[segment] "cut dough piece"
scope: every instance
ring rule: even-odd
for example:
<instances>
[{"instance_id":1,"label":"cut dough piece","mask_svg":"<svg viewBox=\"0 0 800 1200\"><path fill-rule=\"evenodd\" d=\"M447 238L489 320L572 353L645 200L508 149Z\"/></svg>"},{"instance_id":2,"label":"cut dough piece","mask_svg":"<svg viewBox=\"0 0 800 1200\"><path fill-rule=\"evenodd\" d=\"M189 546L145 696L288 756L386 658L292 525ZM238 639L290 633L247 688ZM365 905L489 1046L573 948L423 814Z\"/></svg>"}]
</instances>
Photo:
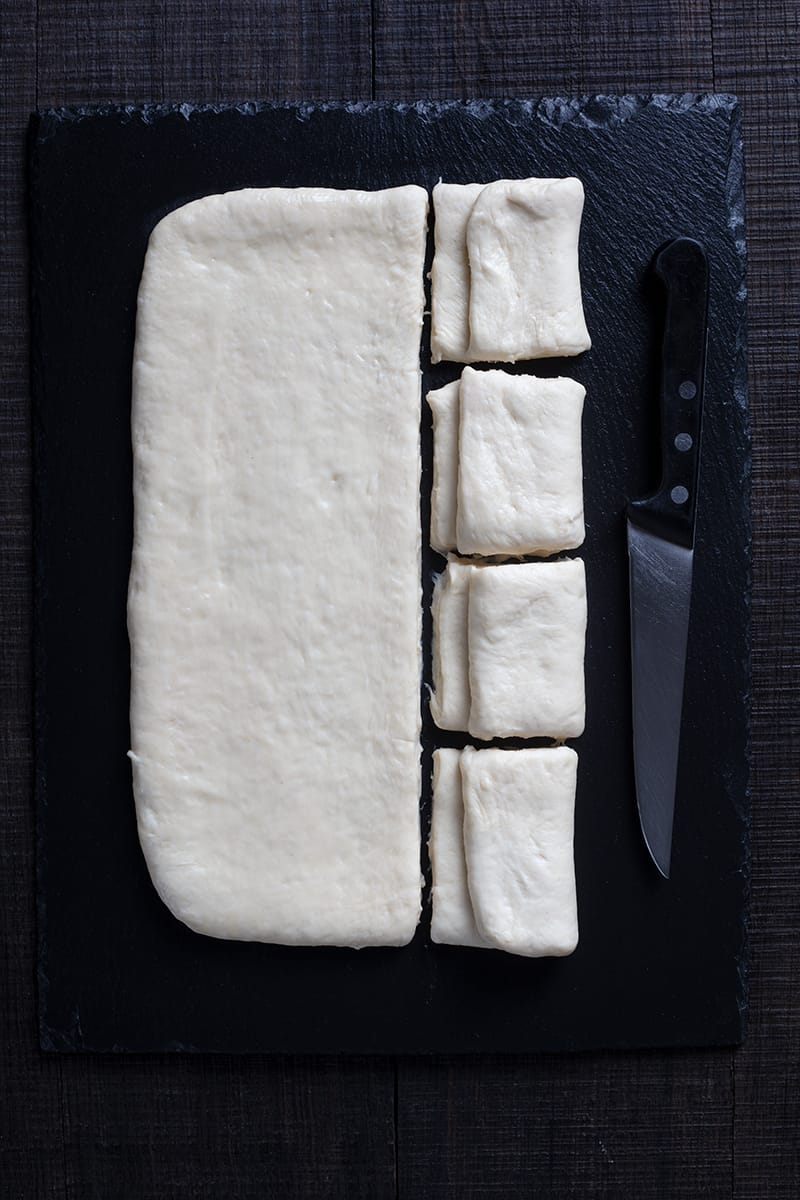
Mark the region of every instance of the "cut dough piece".
<instances>
[{"instance_id":1,"label":"cut dough piece","mask_svg":"<svg viewBox=\"0 0 800 1200\"><path fill-rule=\"evenodd\" d=\"M469 325L470 272L467 254L467 226L474 202L483 190L484 184L461 185L440 183L433 189L435 253L431 270L432 298L431 351L433 363L443 360L468 361L470 336Z\"/></svg>"},{"instance_id":2,"label":"cut dough piece","mask_svg":"<svg viewBox=\"0 0 800 1200\"><path fill-rule=\"evenodd\" d=\"M544 379L531 376L513 376L501 370L477 371L467 367L461 377L456 544L461 554L500 555L548 554L579 546L584 539L581 445L581 421L585 388L569 378Z\"/></svg>"},{"instance_id":3,"label":"cut dough piece","mask_svg":"<svg viewBox=\"0 0 800 1200\"><path fill-rule=\"evenodd\" d=\"M579 559L554 562L515 564L475 569L470 581L468 620L468 654L471 703L469 733L486 741L496 737L550 737L560 740L582 734L585 720L584 658L587 611L584 563Z\"/></svg>"},{"instance_id":4,"label":"cut dough piece","mask_svg":"<svg viewBox=\"0 0 800 1200\"><path fill-rule=\"evenodd\" d=\"M483 947L487 945L475 925L468 884L464 850L462 784L459 761L461 751L454 749L439 749L434 752L433 803L431 836L429 844L432 870L432 910L431 941L459 946Z\"/></svg>"},{"instance_id":5,"label":"cut dough piece","mask_svg":"<svg viewBox=\"0 0 800 1200\"><path fill-rule=\"evenodd\" d=\"M487 943L510 953L532 957L569 955L579 942L574 863L574 809L578 755L567 746L538 749L506 750L490 748L479 752L467 747L461 755L464 815L464 844L472 906L477 929Z\"/></svg>"},{"instance_id":6,"label":"cut dough piece","mask_svg":"<svg viewBox=\"0 0 800 1200\"><path fill-rule=\"evenodd\" d=\"M579 232L585 192L579 179L569 178L502 181L486 185L476 200L468 221L467 242L470 276L469 324L470 330L469 360L505 361L578 354L591 347L583 313L578 254Z\"/></svg>"},{"instance_id":7,"label":"cut dough piece","mask_svg":"<svg viewBox=\"0 0 800 1200\"><path fill-rule=\"evenodd\" d=\"M430 711L436 724L442 729L466 731L470 717L469 662L467 636L470 578L477 568L450 560L446 569L435 582L432 606L433 628L433 670L434 692L430 700Z\"/></svg>"},{"instance_id":8,"label":"cut dough piece","mask_svg":"<svg viewBox=\"0 0 800 1200\"><path fill-rule=\"evenodd\" d=\"M468 221L467 244L470 278L469 322L470 332L470 360L507 361L582 353L592 345L583 314L578 253L579 235L584 199L583 184L576 178L503 181L486 185L476 200Z\"/></svg>"},{"instance_id":9,"label":"cut dough piece","mask_svg":"<svg viewBox=\"0 0 800 1200\"><path fill-rule=\"evenodd\" d=\"M431 513L430 538L431 546L443 555L456 548L456 523L458 476L459 410L459 396L460 384L457 380L439 389L428 392L426 398L432 412L434 445L433 484L431 496Z\"/></svg>"},{"instance_id":10,"label":"cut dough piece","mask_svg":"<svg viewBox=\"0 0 800 1200\"><path fill-rule=\"evenodd\" d=\"M420 342L427 194L415 186L373 193L314 189L248 190L200 199L164 217L151 235L139 294L133 386L134 542L128 613L132 656L131 719L133 775L140 838L154 884L171 911L194 930L219 937L303 945L400 945L411 940L420 912L419 770L420 582L419 491Z\"/></svg>"},{"instance_id":11,"label":"cut dough piece","mask_svg":"<svg viewBox=\"0 0 800 1200\"><path fill-rule=\"evenodd\" d=\"M440 184L434 189L435 227L435 254L432 267L432 358L466 362L489 361L513 362L532 358L578 354L590 348L591 343L583 314L578 253L584 191L579 179L532 179L464 185Z\"/></svg>"}]
</instances>

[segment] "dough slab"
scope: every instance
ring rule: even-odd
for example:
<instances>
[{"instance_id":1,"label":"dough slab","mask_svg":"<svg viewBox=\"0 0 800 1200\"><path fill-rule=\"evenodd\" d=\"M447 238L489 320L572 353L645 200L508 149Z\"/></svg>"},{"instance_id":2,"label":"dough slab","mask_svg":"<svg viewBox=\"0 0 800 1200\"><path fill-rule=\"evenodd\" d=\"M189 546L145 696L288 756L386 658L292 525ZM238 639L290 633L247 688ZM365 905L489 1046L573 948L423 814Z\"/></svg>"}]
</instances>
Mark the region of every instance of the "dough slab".
<instances>
[{"instance_id":1,"label":"dough slab","mask_svg":"<svg viewBox=\"0 0 800 1200\"><path fill-rule=\"evenodd\" d=\"M507 555L548 554L578 547L584 539L581 421L585 388L568 378L543 379L532 376L514 376L500 370L478 371L466 367L460 380L456 542L460 554Z\"/></svg>"},{"instance_id":2,"label":"dough slab","mask_svg":"<svg viewBox=\"0 0 800 1200\"><path fill-rule=\"evenodd\" d=\"M141 842L155 886L174 914L194 929L213 936L300 945L399 945L412 938L420 910L419 775L420 580L419 487L420 342L427 197L419 187L372 193L309 189L249 190L196 200L163 219L151 236L139 296L133 387L135 526L128 610L132 657L131 718L134 789Z\"/></svg>"},{"instance_id":3,"label":"dough slab","mask_svg":"<svg viewBox=\"0 0 800 1200\"><path fill-rule=\"evenodd\" d=\"M487 943L506 952L532 957L568 955L577 947L578 931L573 841L577 754L568 747L508 750L490 748L482 751L465 748L460 759L464 813L464 844L471 901L478 932Z\"/></svg>"},{"instance_id":4,"label":"dough slab","mask_svg":"<svg viewBox=\"0 0 800 1200\"><path fill-rule=\"evenodd\" d=\"M584 659L587 606L584 564L580 559L546 563L513 564L475 569L470 578L468 621L469 682L471 699L469 733L485 741L497 737L550 737L560 740L581 735L585 719Z\"/></svg>"}]
</instances>

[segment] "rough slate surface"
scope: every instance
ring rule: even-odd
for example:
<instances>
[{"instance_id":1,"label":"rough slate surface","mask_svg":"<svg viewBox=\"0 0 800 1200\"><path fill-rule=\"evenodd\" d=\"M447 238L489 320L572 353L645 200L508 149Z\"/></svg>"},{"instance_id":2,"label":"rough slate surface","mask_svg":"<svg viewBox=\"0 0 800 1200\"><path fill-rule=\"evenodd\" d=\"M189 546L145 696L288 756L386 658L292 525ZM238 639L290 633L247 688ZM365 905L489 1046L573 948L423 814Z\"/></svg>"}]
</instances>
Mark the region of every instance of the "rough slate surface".
<instances>
[{"instance_id":1,"label":"rough slate surface","mask_svg":"<svg viewBox=\"0 0 800 1200\"><path fill-rule=\"evenodd\" d=\"M469 1197L698 1197L795 1200L800 1112L800 949L796 875L800 846L798 709L800 705L800 610L797 386L800 346L796 333L800 167L796 83L799 71L795 12L781 0L690 0L672 7L654 0L623 0L597 16L596 4L542 0L538 5L465 3L283 3L277 20L251 0L217 4L128 0L113 7L93 0L78 7L13 0L6 9L3 165L0 188L6 257L0 280L2 405L0 675L2 757L6 785L0 815L0 1076L13 1100L0 1115L2 1184L10 1196L245 1197ZM409 1060L152 1056L118 1059L40 1054L36 1027L30 708L30 458L23 146L29 112L38 106L161 99L322 98L709 90L737 91L743 103L747 180L750 397L754 423L753 798L750 1017L747 1041L739 1050Z\"/></svg>"},{"instance_id":2,"label":"rough slate surface","mask_svg":"<svg viewBox=\"0 0 800 1200\"><path fill-rule=\"evenodd\" d=\"M384 1052L587 1049L596 1047L724 1044L741 1040L745 1002L743 949L746 889L749 545L749 473L744 314L744 241L738 113L731 98L686 96L493 103L210 108L46 113L34 124L32 257L37 535L37 784L40 813L41 1042L46 1049ZM581 245L584 303L594 349L578 359L521 364L515 370L572 374L585 384L584 452L587 588L587 732L575 742L580 764L576 814L576 864L581 942L566 960L538 960L430 945L427 912L412 946L388 951L307 950L224 942L195 935L169 915L148 880L135 832L128 760L126 594L131 542L130 373L136 293L148 232L166 211L200 194L245 186L383 186L575 174L587 192ZM703 240L712 265L703 449L684 725L671 880L661 881L643 849L632 782L625 499L652 491L659 478L657 385L663 309L649 269L658 247L680 233ZM432 747L468 739L441 733L426 719L423 732L423 832L427 832ZM423 421L423 529L427 534L431 447L428 413ZM431 366L423 354L425 389L458 376L460 365ZM443 560L425 551L426 600Z\"/></svg>"}]
</instances>

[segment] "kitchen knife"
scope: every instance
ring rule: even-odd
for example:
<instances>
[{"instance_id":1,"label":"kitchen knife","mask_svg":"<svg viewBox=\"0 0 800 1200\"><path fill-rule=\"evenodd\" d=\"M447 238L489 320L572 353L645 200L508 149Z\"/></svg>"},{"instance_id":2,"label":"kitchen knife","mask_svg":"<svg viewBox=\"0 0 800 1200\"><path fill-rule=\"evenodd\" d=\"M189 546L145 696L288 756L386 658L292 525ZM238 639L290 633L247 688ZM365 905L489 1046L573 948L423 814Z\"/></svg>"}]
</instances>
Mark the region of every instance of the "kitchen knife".
<instances>
[{"instance_id":1,"label":"kitchen knife","mask_svg":"<svg viewBox=\"0 0 800 1200\"><path fill-rule=\"evenodd\" d=\"M634 770L638 811L645 843L662 876L669 878L693 567L695 519L699 476L708 297L708 266L704 248L694 239L677 238L660 249L653 268L667 291L660 385L662 476L657 492L646 498L629 502L627 512L631 624Z\"/></svg>"}]
</instances>

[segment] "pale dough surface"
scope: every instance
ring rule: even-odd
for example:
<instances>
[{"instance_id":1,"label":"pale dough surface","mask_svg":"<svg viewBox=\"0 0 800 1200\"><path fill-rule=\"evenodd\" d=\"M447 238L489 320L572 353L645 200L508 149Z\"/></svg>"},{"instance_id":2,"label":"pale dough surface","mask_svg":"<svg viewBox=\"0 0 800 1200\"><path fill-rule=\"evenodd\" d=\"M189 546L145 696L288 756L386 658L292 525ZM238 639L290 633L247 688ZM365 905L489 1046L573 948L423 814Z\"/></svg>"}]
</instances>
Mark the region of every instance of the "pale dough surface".
<instances>
[{"instance_id":1,"label":"pale dough surface","mask_svg":"<svg viewBox=\"0 0 800 1200\"><path fill-rule=\"evenodd\" d=\"M433 674L434 690L430 702L431 716L440 728L459 731L467 731L470 718L470 698L468 644L467 638L470 578L478 568L451 560L435 582L432 606L433 630Z\"/></svg>"},{"instance_id":2,"label":"pale dough surface","mask_svg":"<svg viewBox=\"0 0 800 1200\"><path fill-rule=\"evenodd\" d=\"M479 934L493 947L515 954L533 957L570 955L578 943L578 930L573 841L577 754L568 747L508 750L491 748L477 751L467 747L460 758L464 812L464 844L472 909Z\"/></svg>"},{"instance_id":3,"label":"pale dough surface","mask_svg":"<svg viewBox=\"0 0 800 1200\"><path fill-rule=\"evenodd\" d=\"M467 251L470 275L469 314L471 361L514 361L550 356L575 355L590 348L591 344L583 313L578 253L579 233L584 200L584 189L578 178L501 181L487 185L476 199L467 225Z\"/></svg>"},{"instance_id":4,"label":"pale dough surface","mask_svg":"<svg viewBox=\"0 0 800 1200\"><path fill-rule=\"evenodd\" d=\"M572 379L511 375L501 370L477 371L467 366L462 373L458 405L460 413L457 459L457 513L456 544L461 554L500 555L550 554L579 546L584 539L581 422L585 389Z\"/></svg>"},{"instance_id":5,"label":"pale dough surface","mask_svg":"<svg viewBox=\"0 0 800 1200\"><path fill-rule=\"evenodd\" d=\"M434 190L435 252L432 268L432 359L466 362L512 362L533 358L578 354L590 348L591 343L583 312L579 267L579 238L585 191L579 179L530 179L462 185L440 183Z\"/></svg>"},{"instance_id":6,"label":"pale dough surface","mask_svg":"<svg viewBox=\"0 0 800 1200\"><path fill-rule=\"evenodd\" d=\"M582 734L585 717L584 660L587 605L584 563L579 559L552 562L502 565L475 569L470 579L468 618L469 687L471 699L469 733L486 741L496 737L550 737L561 740Z\"/></svg>"},{"instance_id":7,"label":"pale dough surface","mask_svg":"<svg viewBox=\"0 0 800 1200\"><path fill-rule=\"evenodd\" d=\"M464 848L463 825L464 817L459 749L442 748L434 751L433 800L431 835L429 843L432 872L432 908L431 937L434 942L460 946L483 947L487 944L476 927L468 883Z\"/></svg>"},{"instance_id":8,"label":"pale dough surface","mask_svg":"<svg viewBox=\"0 0 800 1200\"><path fill-rule=\"evenodd\" d=\"M441 388L428 392L426 398L432 412L434 446L433 481L431 500L430 541L432 547L443 555L456 548L457 494L458 486L459 400L460 382L456 380Z\"/></svg>"},{"instance_id":9,"label":"pale dough surface","mask_svg":"<svg viewBox=\"0 0 800 1200\"><path fill-rule=\"evenodd\" d=\"M419 187L374 193L308 189L249 190L197 200L163 218L151 236L139 294L133 386L135 525L128 609L132 656L131 719L134 788L141 841L154 884L173 913L195 930L219 937L303 945L395 945L412 938L420 911L419 776L420 583L419 490L420 344L427 196Z\"/></svg>"},{"instance_id":10,"label":"pale dough surface","mask_svg":"<svg viewBox=\"0 0 800 1200\"><path fill-rule=\"evenodd\" d=\"M433 189L435 252L431 270L432 317L431 336L431 354L433 363L443 360L458 361L469 361L469 320L470 272L467 254L467 226L473 206L485 185L479 183L463 185L440 183Z\"/></svg>"}]
</instances>

